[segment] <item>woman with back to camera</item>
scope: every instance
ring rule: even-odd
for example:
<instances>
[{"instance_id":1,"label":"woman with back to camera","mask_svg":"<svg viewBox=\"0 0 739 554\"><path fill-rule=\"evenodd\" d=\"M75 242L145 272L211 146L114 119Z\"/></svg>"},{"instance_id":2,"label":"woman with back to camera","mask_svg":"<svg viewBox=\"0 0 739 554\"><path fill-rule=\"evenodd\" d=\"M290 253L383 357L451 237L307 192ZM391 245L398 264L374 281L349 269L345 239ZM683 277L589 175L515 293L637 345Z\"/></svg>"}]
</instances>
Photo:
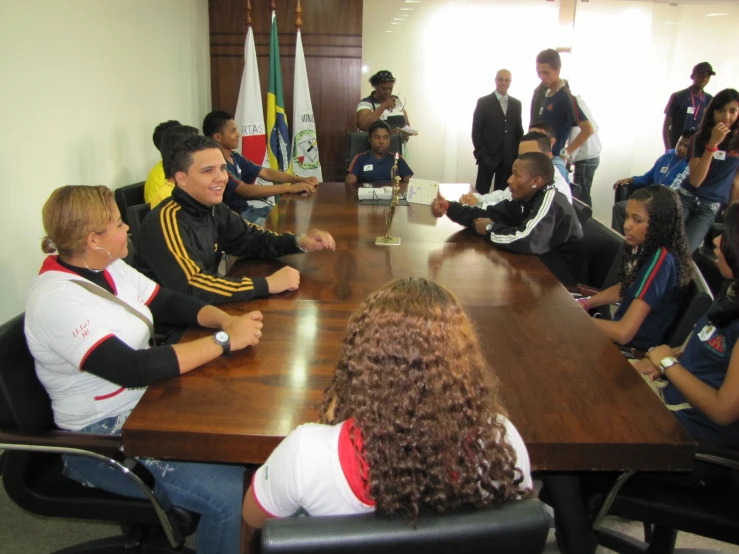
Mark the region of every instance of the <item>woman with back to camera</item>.
<instances>
[{"instance_id":1,"label":"woman with back to camera","mask_svg":"<svg viewBox=\"0 0 739 554\"><path fill-rule=\"evenodd\" d=\"M58 256L47 256L27 295L25 329L29 349L35 360L37 376L50 395L55 422L59 428L86 433L119 435L126 419L151 383L182 375L224 354L258 344L262 326L262 315L258 311L236 317L192 297L164 289L123 262L127 252L127 226L122 221L111 190L103 186L64 186L54 191L43 207L43 222L47 236L41 245L45 253L59 252ZM141 459L173 504L200 514L196 535L199 554L238 553L244 467ZM85 457L64 456L65 475L82 483L126 496L143 496L130 480L106 464ZM166 324L199 326L222 330L214 334L182 345L149 347L154 319Z\"/></svg>"},{"instance_id":2,"label":"woman with back to camera","mask_svg":"<svg viewBox=\"0 0 739 554\"><path fill-rule=\"evenodd\" d=\"M627 217L624 224L625 241L628 247L623 258L616 284L591 297L577 300L586 311L603 305L620 304L612 320L594 319L595 324L614 342L644 350L661 343L665 333L676 317L681 299L693 277L693 269L683 226L681 208L677 194L672 190L661 185L651 185L635 192L629 200L626 209Z\"/></svg>"},{"instance_id":3,"label":"woman with back to camera","mask_svg":"<svg viewBox=\"0 0 739 554\"><path fill-rule=\"evenodd\" d=\"M697 249L711 227L722 204L739 199L739 107L739 91L732 89L724 89L715 96L706 109L698 131L690 140L687 157L689 169L689 174L682 182L679 192L682 201L686 232L691 253Z\"/></svg>"},{"instance_id":4,"label":"woman with back to camera","mask_svg":"<svg viewBox=\"0 0 739 554\"><path fill-rule=\"evenodd\" d=\"M532 485L528 453L518 432L506 416L498 398L498 381L483 356L474 328L457 298L446 289L423 278L407 278L388 283L369 296L350 318L341 358L323 400L319 423L301 425L285 438L256 473L244 501L243 518L253 528L260 528L267 518L290 516L301 510L311 515L337 515L373 512L403 516L413 522L424 512L444 513L466 506L482 507L528 496Z\"/></svg>"}]
</instances>

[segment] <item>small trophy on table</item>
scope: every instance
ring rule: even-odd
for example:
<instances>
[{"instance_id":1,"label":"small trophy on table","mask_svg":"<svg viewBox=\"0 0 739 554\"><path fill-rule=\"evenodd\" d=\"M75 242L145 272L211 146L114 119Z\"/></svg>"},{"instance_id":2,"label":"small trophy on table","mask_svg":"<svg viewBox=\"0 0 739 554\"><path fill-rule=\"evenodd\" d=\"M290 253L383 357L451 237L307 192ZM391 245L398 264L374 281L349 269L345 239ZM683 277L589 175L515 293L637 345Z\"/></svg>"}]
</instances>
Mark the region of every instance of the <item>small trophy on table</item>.
<instances>
[{"instance_id":1,"label":"small trophy on table","mask_svg":"<svg viewBox=\"0 0 739 554\"><path fill-rule=\"evenodd\" d=\"M398 165L399 153L395 154L394 164L391 170L392 192L392 197L389 212L386 217L386 224L385 235L382 237L377 237L375 244L378 245L400 245L401 241L400 237L392 237L389 235L396 207L398 203L400 184L400 177L398 173Z\"/></svg>"}]
</instances>

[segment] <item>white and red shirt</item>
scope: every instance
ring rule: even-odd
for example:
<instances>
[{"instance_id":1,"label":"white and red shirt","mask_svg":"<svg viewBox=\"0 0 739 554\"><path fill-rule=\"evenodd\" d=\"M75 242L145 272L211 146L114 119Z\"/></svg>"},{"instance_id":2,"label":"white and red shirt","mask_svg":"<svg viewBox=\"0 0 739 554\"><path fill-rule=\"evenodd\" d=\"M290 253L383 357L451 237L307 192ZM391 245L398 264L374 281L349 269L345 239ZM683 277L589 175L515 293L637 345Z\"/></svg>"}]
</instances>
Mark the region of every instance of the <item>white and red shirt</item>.
<instances>
[{"instance_id":1,"label":"white and red shirt","mask_svg":"<svg viewBox=\"0 0 739 554\"><path fill-rule=\"evenodd\" d=\"M289 434L272 453L266 463L257 470L252 481L252 488L256 502L265 513L272 517L288 517L303 509L312 516L327 515L343 515L374 512L375 506L366 489L368 469L365 463L357 458L351 436L353 431L357 447L361 452L361 436L351 419L336 425L312 424L301 425ZM514 449L516 455L515 466L520 469L524 478L520 489L532 487L529 457L522 438L511 422L502 416L498 416L506 428L506 440Z\"/></svg>"},{"instance_id":2,"label":"white and red shirt","mask_svg":"<svg viewBox=\"0 0 739 554\"><path fill-rule=\"evenodd\" d=\"M29 349L35 360L37 376L50 396L56 424L62 429L78 430L107 417L115 416L132 409L144 393L146 388L129 389L122 387L80 369L87 357L101 343L113 335L135 350L148 348L150 331L145 323L118 304L89 292L71 281L75 280L84 281L83 277L59 265L56 256L48 256L38 276L32 281L26 304L25 332ZM159 285L118 259L105 270L104 275L117 297L151 321L152 315L147 305L156 295Z\"/></svg>"}]
</instances>

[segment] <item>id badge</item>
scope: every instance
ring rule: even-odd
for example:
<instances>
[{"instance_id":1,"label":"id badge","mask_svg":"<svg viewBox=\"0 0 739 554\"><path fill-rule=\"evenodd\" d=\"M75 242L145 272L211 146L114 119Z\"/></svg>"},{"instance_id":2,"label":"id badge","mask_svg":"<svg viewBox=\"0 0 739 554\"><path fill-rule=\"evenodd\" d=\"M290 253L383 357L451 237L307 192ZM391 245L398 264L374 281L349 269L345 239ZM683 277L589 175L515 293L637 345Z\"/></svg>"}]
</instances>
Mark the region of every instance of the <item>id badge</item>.
<instances>
[{"instance_id":1,"label":"id badge","mask_svg":"<svg viewBox=\"0 0 739 554\"><path fill-rule=\"evenodd\" d=\"M726 151L719 151L721 150L714 152L713 157L714 159L722 161L726 159Z\"/></svg>"},{"instance_id":2,"label":"id badge","mask_svg":"<svg viewBox=\"0 0 739 554\"><path fill-rule=\"evenodd\" d=\"M667 167L663 167L660 169L660 173L662 174L666 174L668 169Z\"/></svg>"},{"instance_id":3,"label":"id badge","mask_svg":"<svg viewBox=\"0 0 739 554\"><path fill-rule=\"evenodd\" d=\"M369 165L364 165L363 170L363 171L367 172L368 171L372 171L373 169L373 165L371 164L367 164Z\"/></svg>"},{"instance_id":4,"label":"id badge","mask_svg":"<svg viewBox=\"0 0 739 554\"><path fill-rule=\"evenodd\" d=\"M691 114L691 115L695 113L695 111L694 107L690 106L691 107L687 107L687 114Z\"/></svg>"},{"instance_id":5,"label":"id badge","mask_svg":"<svg viewBox=\"0 0 739 554\"><path fill-rule=\"evenodd\" d=\"M715 327L709 324L704 327L698 334L699 339L703 342L707 341L711 338L715 331Z\"/></svg>"}]
</instances>

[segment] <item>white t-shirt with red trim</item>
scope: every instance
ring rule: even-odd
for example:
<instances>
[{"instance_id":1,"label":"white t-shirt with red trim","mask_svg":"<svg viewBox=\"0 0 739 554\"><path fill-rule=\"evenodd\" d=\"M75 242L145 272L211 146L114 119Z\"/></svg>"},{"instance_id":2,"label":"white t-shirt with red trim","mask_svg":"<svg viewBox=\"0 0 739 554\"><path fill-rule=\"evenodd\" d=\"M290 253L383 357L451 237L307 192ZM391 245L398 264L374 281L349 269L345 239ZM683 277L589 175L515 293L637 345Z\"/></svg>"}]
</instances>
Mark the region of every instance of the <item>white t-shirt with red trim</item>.
<instances>
[{"instance_id":1,"label":"white t-shirt with red trim","mask_svg":"<svg viewBox=\"0 0 739 554\"><path fill-rule=\"evenodd\" d=\"M89 292L71 281L85 279L60 265L56 256L48 256L38 276L32 281L26 303L25 334L30 351L34 358L38 377L50 396L56 424L62 429L78 430L105 418L118 415L132 409L144 394L145 388L127 389L81 370L84 361L94 348L111 336L115 336L130 347L136 349L147 349L150 332L145 323L118 304ZM157 293L159 286L120 259L107 266L104 275L117 297L151 321L153 317L147 306Z\"/></svg>"},{"instance_id":2,"label":"white t-shirt with red trim","mask_svg":"<svg viewBox=\"0 0 739 554\"><path fill-rule=\"evenodd\" d=\"M368 498L363 486L366 482L367 468L358 460L350 437L352 421L348 420L334 426L319 424L304 424L295 429L278 445L264 465L257 470L252 481L252 488L256 502L269 517L289 517L302 509L313 516L328 515L343 515L374 512L374 500ZM515 466L521 470L524 478L520 486L527 489L532 487L529 457L524 442L517 430L507 418L498 416L506 427L506 440L514 449L516 455ZM361 449L361 441L356 444Z\"/></svg>"}]
</instances>

